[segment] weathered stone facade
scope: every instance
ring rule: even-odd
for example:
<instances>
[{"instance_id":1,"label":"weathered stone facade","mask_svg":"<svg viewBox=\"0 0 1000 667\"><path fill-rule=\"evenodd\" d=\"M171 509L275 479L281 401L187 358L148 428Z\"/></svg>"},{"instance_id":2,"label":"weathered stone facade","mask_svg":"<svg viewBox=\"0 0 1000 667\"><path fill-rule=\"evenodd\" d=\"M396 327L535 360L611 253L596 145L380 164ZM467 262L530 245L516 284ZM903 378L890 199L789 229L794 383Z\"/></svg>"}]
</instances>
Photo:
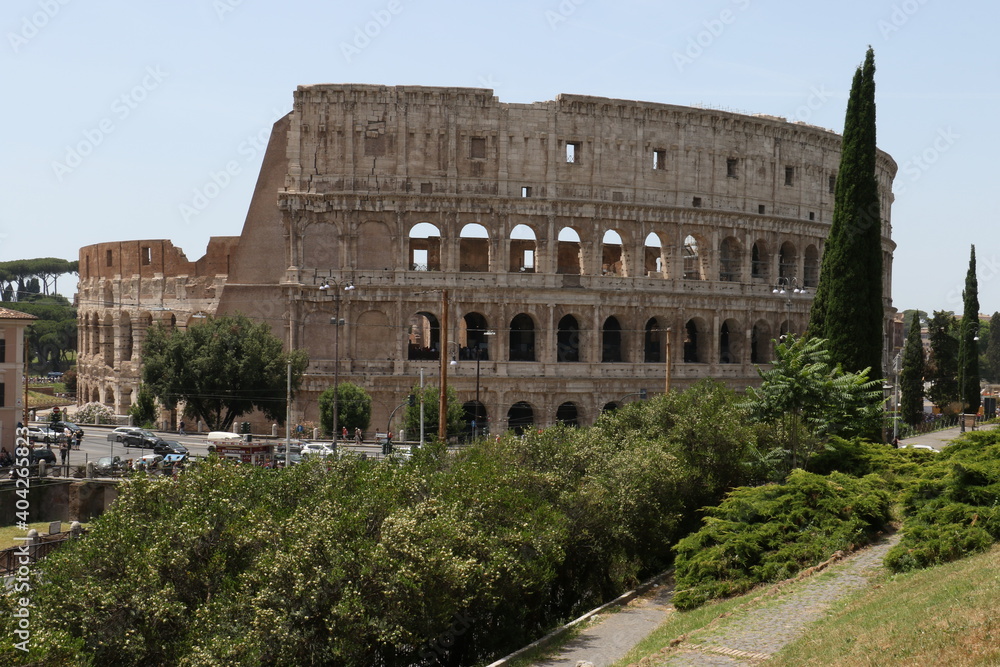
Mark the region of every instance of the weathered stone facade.
<instances>
[{"instance_id":1,"label":"weathered stone facade","mask_svg":"<svg viewBox=\"0 0 1000 667\"><path fill-rule=\"evenodd\" d=\"M308 350L311 361L294 419L317 419L316 396L338 379L364 385L374 398L373 428L380 429L423 374L437 385L441 354L459 363L447 366L448 380L471 411L478 392L480 427L486 417L492 430L565 421L590 424L602 410L642 391L662 392L667 372L676 388L710 376L740 387L757 380L755 364L768 362L775 336L804 328L832 213L841 137L831 131L781 119L642 102L569 95L535 104L502 104L486 89L351 85L299 86L292 112L275 124L250 210L218 302L220 313L242 312L268 322L291 346ZM897 165L883 152L879 158L887 322L891 312L891 186ZM81 323L97 330L108 320L107 308L82 315ZM790 287L786 294L772 293L778 284ZM108 272L95 281L120 280Z\"/></svg>"},{"instance_id":2,"label":"weathered stone facade","mask_svg":"<svg viewBox=\"0 0 1000 667\"><path fill-rule=\"evenodd\" d=\"M188 261L183 252L166 240L145 240L101 243L81 248L79 261L78 310L78 403L101 402L110 406L119 414L125 414L134 399L141 377L141 350L147 328L155 321L173 327L185 327L199 317L215 313L229 269L230 255L239 242L239 237L217 237L211 239L206 255L195 262Z\"/></svg>"}]
</instances>

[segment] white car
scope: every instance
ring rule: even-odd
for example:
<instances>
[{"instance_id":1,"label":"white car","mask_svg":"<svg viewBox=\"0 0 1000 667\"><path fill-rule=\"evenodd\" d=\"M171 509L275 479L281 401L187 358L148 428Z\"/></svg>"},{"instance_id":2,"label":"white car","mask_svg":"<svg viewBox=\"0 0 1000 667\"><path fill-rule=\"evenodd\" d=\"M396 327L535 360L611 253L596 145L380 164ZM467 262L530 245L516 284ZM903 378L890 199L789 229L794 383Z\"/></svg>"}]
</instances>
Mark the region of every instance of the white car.
<instances>
[{"instance_id":1,"label":"white car","mask_svg":"<svg viewBox=\"0 0 1000 667\"><path fill-rule=\"evenodd\" d=\"M325 457L335 454L335 451L325 443L303 443L301 446L300 453L302 457L311 456Z\"/></svg>"}]
</instances>

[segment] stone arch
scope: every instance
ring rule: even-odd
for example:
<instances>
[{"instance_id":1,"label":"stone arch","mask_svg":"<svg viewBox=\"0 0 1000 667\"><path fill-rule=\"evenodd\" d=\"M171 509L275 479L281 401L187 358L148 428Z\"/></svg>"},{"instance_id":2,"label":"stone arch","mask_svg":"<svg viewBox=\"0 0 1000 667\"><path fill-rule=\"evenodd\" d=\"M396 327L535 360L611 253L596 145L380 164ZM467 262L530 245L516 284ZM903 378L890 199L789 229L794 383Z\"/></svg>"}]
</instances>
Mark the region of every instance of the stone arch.
<instances>
[{"instance_id":1,"label":"stone arch","mask_svg":"<svg viewBox=\"0 0 1000 667\"><path fill-rule=\"evenodd\" d=\"M720 327L719 336L719 364L736 364L741 363L742 359L743 337L743 332L738 322L732 318L724 320Z\"/></svg>"},{"instance_id":2,"label":"stone arch","mask_svg":"<svg viewBox=\"0 0 1000 667\"><path fill-rule=\"evenodd\" d=\"M534 412L530 404L524 401L519 401L511 406L507 413L507 427L518 435L522 435L526 430L530 430L535 423Z\"/></svg>"},{"instance_id":3,"label":"stone arch","mask_svg":"<svg viewBox=\"0 0 1000 667\"><path fill-rule=\"evenodd\" d=\"M465 272L488 272L490 265L490 244L488 231L483 225L476 223L468 223L461 229L459 243L459 270Z\"/></svg>"},{"instance_id":4,"label":"stone arch","mask_svg":"<svg viewBox=\"0 0 1000 667\"><path fill-rule=\"evenodd\" d=\"M579 325L577 319L572 315L565 315L558 322L556 360L559 362L575 362L580 361L580 348L581 334Z\"/></svg>"},{"instance_id":5,"label":"stone arch","mask_svg":"<svg viewBox=\"0 0 1000 667\"><path fill-rule=\"evenodd\" d=\"M509 331L509 361L536 361L535 349L536 329L534 321L530 316L524 313L520 313L511 320Z\"/></svg>"},{"instance_id":6,"label":"stone arch","mask_svg":"<svg viewBox=\"0 0 1000 667\"><path fill-rule=\"evenodd\" d=\"M683 279L688 280L706 280L708 275L707 266L707 258L705 250L708 247L701 237L690 234L685 237L683 245Z\"/></svg>"},{"instance_id":7,"label":"stone arch","mask_svg":"<svg viewBox=\"0 0 1000 667\"><path fill-rule=\"evenodd\" d=\"M130 313L122 311L119 323L121 350L121 361L128 362L132 361L134 352L134 337Z\"/></svg>"},{"instance_id":8,"label":"stone arch","mask_svg":"<svg viewBox=\"0 0 1000 667\"><path fill-rule=\"evenodd\" d=\"M463 404L466 437L476 438L485 433L488 423L488 414L483 403L473 400Z\"/></svg>"},{"instance_id":9,"label":"stone arch","mask_svg":"<svg viewBox=\"0 0 1000 667\"><path fill-rule=\"evenodd\" d=\"M579 275L583 274L582 246L579 233L572 227L563 227L559 232L557 239L557 268L556 273L560 274Z\"/></svg>"},{"instance_id":10,"label":"stone arch","mask_svg":"<svg viewBox=\"0 0 1000 667\"><path fill-rule=\"evenodd\" d=\"M410 319L408 332L408 360L439 360L441 352L440 326L438 318L434 314L424 311L413 314Z\"/></svg>"},{"instance_id":11,"label":"stone arch","mask_svg":"<svg viewBox=\"0 0 1000 667\"><path fill-rule=\"evenodd\" d=\"M756 364L765 364L770 362L771 356L771 329L769 324L763 320L759 320L752 326L750 344L751 348L750 353L750 362Z\"/></svg>"},{"instance_id":12,"label":"stone arch","mask_svg":"<svg viewBox=\"0 0 1000 667\"><path fill-rule=\"evenodd\" d=\"M688 320L685 325L685 335L683 345L683 361L686 363L707 363L709 346L709 338L708 329L704 319L699 317L695 317Z\"/></svg>"},{"instance_id":13,"label":"stone arch","mask_svg":"<svg viewBox=\"0 0 1000 667\"><path fill-rule=\"evenodd\" d=\"M651 318L646 322L644 336L644 362L649 363L662 363L665 359L664 355L665 339L666 333L660 325L657 318Z\"/></svg>"},{"instance_id":14,"label":"stone arch","mask_svg":"<svg viewBox=\"0 0 1000 667\"><path fill-rule=\"evenodd\" d=\"M426 222L421 222L414 225L409 232L408 261L410 270L419 271L442 271L442 244L440 230L436 225Z\"/></svg>"},{"instance_id":15,"label":"stone arch","mask_svg":"<svg viewBox=\"0 0 1000 667\"><path fill-rule=\"evenodd\" d=\"M518 224L511 231L510 237L509 272L535 273L536 269L537 244L535 231L529 226L525 224Z\"/></svg>"},{"instance_id":16,"label":"stone arch","mask_svg":"<svg viewBox=\"0 0 1000 667\"><path fill-rule=\"evenodd\" d=\"M767 244L763 240L759 240L753 243L751 251L751 277L756 280L765 281L769 281L770 256L768 252Z\"/></svg>"},{"instance_id":17,"label":"stone arch","mask_svg":"<svg viewBox=\"0 0 1000 667\"><path fill-rule=\"evenodd\" d=\"M662 240L658 234L651 232L646 237L644 243L644 272L647 277L656 276L669 277L668 264L663 255L663 245Z\"/></svg>"},{"instance_id":18,"label":"stone arch","mask_svg":"<svg viewBox=\"0 0 1000 667\"><path fill-rule=\"evenodd\" d=\"M602 240L601 271L601 275L624 276L628 275L626 259L626 255L621 235L616 230L610 229L605 231Z\"/></svg>"},{"instance_id":19,"label":"stone arch","mask_svg":"<svg viewBox=\"0 0 1000 667\"><path fill-rule=\"evenodd\" d=\"M789 279L796 277L797 253L795 245L791 241L787 241L781 244L779 252L779 278Z\"/></svg>"},{"instance_id":20,"label":"stone arch","mask_svg":"<svg viewBox=\"0 0 1000 667\"><path fill-rule=\"evenodd\" d=\"M569 426L576 427L580 425L580 411L574 402L564 402L558 406L555 416L555 422Z\"/></svg>"},{"instance_id":21,"label":"stone arch","mask_svg":"<svg viewBox=\"0 0 1000 667\"><path fill-rule=\"evenodd\" d=\"M622 331L622 328L617 318L610 316L604 322L602 328L602 363L622 363L625 359Z\"/></svg>"},{"instance_id":22,"label":"stone arch","mask_svg":"<svg viewBox=\"0 0 1000 667\"><path fill-rule=\"evenodd\" d=\"M485 317L476 311L465 315L460 322L459 340L460 348L460 359L478 360L489 360L489 340L493 332L489 330L488 323Z\"/></svg>"},{"instance_id":23,"label":"stone arch","mask_svg":"<svg viewBox=\"0 0 1000 667\"><path fill-rule=\"evenodd\" d=\"M820 263L818 250L815 245L811 244L806 247L804 254L803 281L803 287L818 287L819 275Z\"/></svg>"},{"instance_id":24,"label":"stone arch","mask_svg":"<svg viewBox=\"0 0 1000 667\"><path fill-rule=\"evenodd\" d=\"M319 268L327 270L341 270L341 236L335 224L327 220L317 220L303 226L300 235L300 260L302 268Z\"/></svg>"},{"instance_id":25,"label":"stone arch","mask_svg":"<svg viewBox=\"0 0 1000 667\"><path fill-rule=\"evenodd\" d=\"M729 236L722 240L720 244L719 257L719 281L739 282L741 278L741 271L743 259L742 245L735 237Z\"/></svg>"},{"instance_id":26,"label":"stone arch","mask_svg":"<svg viewBox=\"0 0 1000 667\"><path fill-rule=\"evenodd\" d=\"M393 259L393 247L392 236L388 226L381 221L364 221L358 228L357 235L357 256L354 264L357 269L389 270L397 264Z\"/></svg>"}]
</instances>

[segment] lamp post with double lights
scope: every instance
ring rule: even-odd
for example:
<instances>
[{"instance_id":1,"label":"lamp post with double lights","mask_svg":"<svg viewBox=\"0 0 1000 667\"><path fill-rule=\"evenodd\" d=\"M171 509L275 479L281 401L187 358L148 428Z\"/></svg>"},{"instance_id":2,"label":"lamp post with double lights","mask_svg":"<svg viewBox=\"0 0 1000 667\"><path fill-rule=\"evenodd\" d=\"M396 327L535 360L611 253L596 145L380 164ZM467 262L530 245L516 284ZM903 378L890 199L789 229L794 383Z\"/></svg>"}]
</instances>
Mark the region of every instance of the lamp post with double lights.
<instances>
[{"instance_id":1,"label":"lamp post with double lights","mask_svg":"<svg viewBox=\"0 0 1000 667\"><path fill-rule=\"evenodd\" d=\"M803 295L807 294L807 290L805 286L801 284L796 277L779 277L776 282L772 290L773 294L785 295L785 305L786 319L789 329L785 334L779 336L779 340L784 340L784 335L789 334L791 329L790 312L790 308L792 301L791 294L799 294Z\"/></svg>"},{"instance_id":2,"label":"lamp post with double lights","mask_svg":"<svg viewBox=\"0 0 1000 667\"><path fill-rule=\"evenodd\" d=\"M476 378L475 401L475 411L473 431L473 439L477 436L480 421L480 413L481 407L480 396L480 375L483 346L483 341L477 341L475 345L471 348L473 356L476 362ZM494 336L496 332L492 330L480 330L483 336ZM454 357L449 364L453 366L458 366L458 361Z\"/></svg>"},{"instance_id":3,"label":"lamp post with double lights","mask_svg":"<svg viewBox=\"0 0 1000 667\"><path fill-rule=\"evenodd\" d=\"M334 296L335 314L329 322L335 326L335 352L334 383L333 412L333 444L336 449L339 433L339 330L344 323L340 317L341 291L353 291L356 287L350 279L343 287L339 281L328 278L318 287L320 291L326 293L332 291Z\"/></svg>"}]
</instances>

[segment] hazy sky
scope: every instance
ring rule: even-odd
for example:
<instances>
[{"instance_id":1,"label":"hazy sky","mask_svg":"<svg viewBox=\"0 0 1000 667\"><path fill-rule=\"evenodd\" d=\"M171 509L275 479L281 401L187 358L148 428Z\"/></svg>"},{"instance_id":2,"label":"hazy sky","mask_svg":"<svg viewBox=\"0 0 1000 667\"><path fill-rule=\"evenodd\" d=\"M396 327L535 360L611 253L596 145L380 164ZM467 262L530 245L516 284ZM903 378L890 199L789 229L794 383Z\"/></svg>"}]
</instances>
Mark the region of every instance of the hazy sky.
<instances>
[{"instance_id":1,"label":"hazy sky","mask_svg":"<svg viewBox=\"0 0 1000 667\"><path fill-rule=\"evenodd\" d=\"M79 247L97 242L143 238L169 238L195 260L203 254L210 235L239 235L272 121L289 111L296 85L339 82L488 87L505 103L550 100L560 93L576 93L777 115L842 131L847 91L868 46L875 48L879 145L899 163L892 214L896 248L892 294L897 308L962 310L961 297L971 244L977 244L982 312L1000 311L1000 256L995 239L1000 152L997 118L1000 4L985 1L853 0L825 3L751 0L674 1L378 0L327 2L244 0L181 0L157 3L113 0L6 0L3 22L3 122L0 260L45 256L77 259Z\"/></svg>"}]
</instances>

